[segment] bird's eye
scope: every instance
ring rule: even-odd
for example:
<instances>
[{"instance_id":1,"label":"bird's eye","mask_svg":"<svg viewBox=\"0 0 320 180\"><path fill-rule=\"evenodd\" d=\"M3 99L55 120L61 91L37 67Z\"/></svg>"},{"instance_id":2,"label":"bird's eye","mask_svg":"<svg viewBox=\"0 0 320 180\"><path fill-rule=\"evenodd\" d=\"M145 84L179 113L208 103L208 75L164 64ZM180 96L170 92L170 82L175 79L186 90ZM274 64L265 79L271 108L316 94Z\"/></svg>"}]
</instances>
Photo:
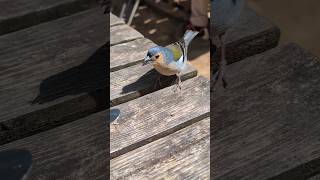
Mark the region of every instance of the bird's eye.
<instances>
[{"instance_id":1,"label":"bird's eye","mask_svg":"<svg viewBox=\"0 0 320 180\"><path fill-rule=\"evenodd\" d=\"M160 56L161 55L156 55L155 57L157 60Z\"/></svg>"}]
</instances>

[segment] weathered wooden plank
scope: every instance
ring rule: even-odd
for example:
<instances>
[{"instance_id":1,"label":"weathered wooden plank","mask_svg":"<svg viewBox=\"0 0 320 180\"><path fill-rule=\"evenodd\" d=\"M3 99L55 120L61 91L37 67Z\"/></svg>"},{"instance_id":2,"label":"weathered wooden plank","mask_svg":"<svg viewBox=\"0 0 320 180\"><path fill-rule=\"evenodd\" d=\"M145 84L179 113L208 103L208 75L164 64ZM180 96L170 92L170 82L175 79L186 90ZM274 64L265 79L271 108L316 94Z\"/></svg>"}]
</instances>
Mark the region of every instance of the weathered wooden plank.
<instances>
[{"instance_id":1,"label":"weathered wooden plank","mask_svg":"<svg viewBox=\"0 0 320 180\"><path fill-rule=\"evenodd\" d=\"M229 64L240 60L253 55L261 53L269 49L276 47L279 41L280 37L280 29L275 25L267 19L263 17L256 14L252 9L246 8L243 12L239 20L230 30L227 37L226 42L226 59ZM214 58L220 57L220 47L218 50Z\"/></svg>"},{"instance_id":2,"label":"weathered wooden plank","mask_svg":"<svg viewBox=\"0 0 320 180\"><path fill-rule=\"evenodd\" d=\"M147 39L143 38L141 39L136 39L136 40L125 43L120 44L113 46L110 47L110 70L111 72L115 71L131 66L135 65L139 63L142 63L145 56L149 48L156 46L153 42Z\"/></svg>"},{"instance_id":3,"label":"weathered wooden plank","mask_svg":"<svg viewBox=\"0 0 320 180\"><path fill-rule=\"evenodd\" d=\"M210 118L205 119L158 140L111 160L110 165L111 179L210 179L210 142L209 138L210 130Z\"/></svg>"},{"instance_id":4,"label":"weathered wooden plank","mask_svg":"<svg viewBox=\"0 0 320 180\"><path fill-rule=\"evenodd\" d=\"M110 14L110 27L114 26L121 25L125 24L124 20L118 17L111 13Z\"/></svg>"},{"instance_id":5,"label":"weathered wooden plank","mask_svg":"<svg viewBox=\"0 0 320 180\"><path fill-rule=\"evenodd\" d=\"M97 6L97 2L89 0L57 0L53 1L49 0L35 0L31 1L17 0L0 0L0 6L2 9L0 12L0 35L3 34L15 31L20 29L25 28L45 22L73 14L93 7ZM101 10L97 9L100 13L103 13L102 8Z\"/></svg>"},{"instance_id":6,"label":"weathered wooden plank","mask_svg":"<svg viewBox=\"0 0 320 180\"><path fill-rule=\"evenodd\" d=\"M320 60L294 44L286 44L266 52L233 64L228 67L227 79L229 83L228 89L224 90L218 85L216 90L211 94L212 100L212 111L214 115L212 121L211 138L211 169L214 175L213 179L267 179L280 176L284 179L297 179L294 177L310 177L320 172L319 166L308 163L320 158L320 125L319 116L320 108L319 104L320 96L319 90L320 86ZM289 170L299 167L307 166L307 170L299 169L287 174Z\"/></svg>"},{"instance_id":7,"label":"weathered wooden plank","mask_svg":"<svg viewBox=\"0 0 320 180\"><path fill-rule=\"evenodd\" d=\"M104 88L106 88L106 71L109 46L106 42L107 33L105 29L106 21L105 16L99 12L99 8L95 8L87 11L46 23L45 23L8 34L0 36L0 108L0 123L1 127L0 136L0 144L16 139L44 130L51 128L94 112L106 106L107 102L105 95Z\"/></svg>"},{"instance_id":8,"label":"weathered wooden plank","mask_svg":"<svg viewBox=\"0 0 320 180\"><path fill-rule=\"evenodd\" d=\"M110 98L112 106L114 106L131 100L152 92L158 90L159 86L155 87L156 79L160 74L151 66L153 65L142 66L142 64L138 64L133 66L110 73ZM182 73L181 79L184 80L197 76L197 70L188 64L186 68ZM166 87L173 84L176 78L176 74L172 76L161 76L161 88Z\"/></svg>"},{"instance_id":9,"label":"weathered wooden plank","mask_svg":"<svg viewBox=\"0 0 320 180\"><path fill-rule=\"evenodd\" d=\"M317 158L312 160L308 162L301 164L298 166L281 173L282 174L280 174L268 179L269 180L290 179L295 180L307 179L310 180L319 180L318 178L320 177L319 175L317 176L320 172L320 157Z\"/></svg>"},{"instance_id":10,"label":"weathered wooden plank","mask_svg":"<svg viewBox=\"0 0 320 180\"><path fill-rule=\"evenodd\" d=\"M209 116L210 102L209 98L210 94L209 81L202 77L196 77L183 82L181 92L174 93L172 87L169 87L149 94L142 97L114 107L120 109L122 114L117 121L117 125L112 124L110 128L110 151L112 158L116 157L140 146L160 138L173 131L173 132L190 124Z\"/></svg>"},{"instance_id":11,"label":"weathered wooden plank","mask_svg":"<svg viewBox=\"0 0 320 180\"><path fill-rule=\"evenodd\" d=\"M107 137L107 126L108 124L106 114L100 114L95 114L95 119L86 118L78 120L51 130L47 131L22 139L0 146L0 151L11 149L24 149L31 152L33 164L28 179L97 179L105 176L107 169L106 170L107 145L106 141Z\"/></svg>"},{"instance_id":12,"label":"weathered wooden plank","mask_svg":"<svg viewBox=\"0 0 320 180\"><path fill-rule=\"evenodd\" d=\"M143 38L143 35L131 27L125 24L123 25L114 26L110 27L110 46L112 46L123 43L131 41L136 39Z\"/></svg>"}]
</instances>

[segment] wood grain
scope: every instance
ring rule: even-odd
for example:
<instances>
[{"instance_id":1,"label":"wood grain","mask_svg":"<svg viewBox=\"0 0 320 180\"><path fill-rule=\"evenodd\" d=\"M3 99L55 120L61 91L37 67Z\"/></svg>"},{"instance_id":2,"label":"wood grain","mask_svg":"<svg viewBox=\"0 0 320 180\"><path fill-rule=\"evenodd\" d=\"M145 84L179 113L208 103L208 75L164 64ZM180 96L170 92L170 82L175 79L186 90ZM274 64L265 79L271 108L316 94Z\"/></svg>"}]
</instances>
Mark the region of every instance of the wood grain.
<instances>
[{"instance_id":1,"label":"wood grain","mask_svg":"<svg viewBox=\"0 0 320 180\"><path fill-rule=\"evenodd\" d=\"M112 26L110 28L110 36L111 34L110 41L110 46L113 46L119 44L128 42L136 39L143 38L143 35L131 27L125 24L124 25Z\"/></svg>"},{"instance_id":2,"label":"wood grain","mask_svg":"<svg viewBox=\"0 0 320 180\"><path fill-rule=\"evenodd\" d=\"M115 71L135 65L143 62L143 60L149 48L156 46L153 42L147 39L143 38L142 39L138 39L125 43L120 44L113 46L110 47L110 70L111 72Z\"/></svg>"},{"instance_id":3,"label":"wood grain","mask_svg":"<svg viewBox=\"0 0 320 180\"><path fill-rule=\"evenodd\" d=\"M31 152L33 164L28 179L40 180L41 179L79 179L83 180L92 179L97 179L105 176L106 172L107 145L106 141L107 137L107 119L106 114L94 114L95 119L84 118L56 128L22 139L0 146L0 151L11 149L24 149Z\"/></svg>"},{"instance_id":4,"label":"wood grain","mask_svg":"<svg viewBox=\"0 0 320 180\"><path fill-rule=\"evenodd\" d=\"M246 8L243 12L239 20L229 31L227 35L226 44L226 59L229 64L236 62L250 56L261 53L269 49L273 48L277 46L280 38L280 29L269 20L257 14L253 10ZM220 44L217 44L218 49L213 58L218 58L221 56L220 51Z\"/></svg>"},{"instance_id":5,"label":"wood grain","mask_svg":"<svg viewBox=\"0 0 320 180\"><path fill-rule=\"evenodd\" d=\"M94 112L106 106L107 102L105 95L107 64L109 46L106 41L107 33L105 29L106 21L105 16L99 12L99 7L70 16L38 25L8 34L0 36L0 99L1 103L0 110L0 144L45 130Z\"/></svg>"},{"instance_id":6,"label":"wood grain","mask_svg":"<svg viewBox=\"0 0 320 180\"><path fill-rule=\"evenodd\" d=\"M294 44L286 44L259 55L254 56L233 64L228 67L227 79L229 83L228 90L223 90L219 84L211 95L211 109L214 113L211 126L211 169L214 179L267 179L275 177L282 177L282 179L297 179L294 177L309 177L320 172L320 168L315 168L314 164L308 163L320 158L320 125L319 116L320 108L319 104L320 96L319 90L320 86L320 59L307 52ZM309 167L310 171L303 170L305 166Z\"/></svg>"},{"instance_id":7,"label":"wood grain","mask_svg":"<svg viewBox=\"0 0 320 180\"><path fill-rule=\"evenodd\" d=\"M89 0L57 0L53 1L49 0L35 0L31 1L17 0L0 0L0 7L3 7L0 13L0 35L36 25L45 22L49 21L66 16L97 6L97 2ZM102 7L101 10L97 9L100 13L104 13Z\"/></svg>"},{"instance_id":8,"label":"wood grain","mask_svg":"<svg viewBox=\"0 0 320 180\"><path fill-rule=\"evenodd\" d=\"M28 149L32 154L34 164L30 175L30 179L95 179L103 177L106 170L106 160L107 146L106 142L107 130L107 115L106 111L100 112L56 128L22 139L1 146L0 150L13 149ZM154 95L146 96L138 100L130 101L127 105L119 106L121 113L121 117L119 120L118 133L123 133L124 127L131 131L132 138L126 139L119 138L120 134L113 137L130 142L134 137L139 136L140 144L144 139L147 141L165 136L194 123L209 116L209 82L203 78L199 77L183 82L183 93L179 95L172 93L171 87L155 92ZM205 126L201 125L197 132L202 133L207 132L208 124L208 119ZM201 143L194 147L198 149L201 147L208 145L208 138ZM137 115L142 113L137 110L138 106L146 108L144 115ZM139 131L145 127L150 134L139 134L145 131ZM136 127L124 126L129 123L137 123ZM160 101L155 101L160 95L164 98ZM153 109L158 107L158 113L152 113ZM204 155L208 156L207 152L203 152L198 155ZM163 124L157 127L152 123ZM184 161L188 161L189 157L185 157ZM184 158L184 153L178 155ZM183 106L183 108L176 108L175 105L179 107ZM203 162L207 159L202 157ZM135 109L131 109L134 105ZM207 137L209 133L205 133ZM191 115L190 110L193 111ZM194 136L198 138L201 136Z\"/></svg>"},{"instance_id":9,"label":"wood grain","mask_svg":"<svg viewBox=\"0 0 320 180\"><path fill-rule=\"evenodd\" d=\"M118 71L112 72L110 75L110 98L112 106L114 106L134 99L144 95L168 86L172 85L172 82L176 79L176 75L170 76L161 76L161 86L155 87L156 79L160 74L150 65L142 66L142 64L137 64L137 65L125 68ZM189 65L187 65L186 69L183 71L181 76L182 80L185 80L197 76L197 70Z\"/></svg>"},{"instance_id":10,"label":"wood grain","mask_svg":"<svg viewBox=\"0 0 320 180\"><path fill-rule=\"evenodd\" d=\"M158 140L111 160L111 179L210 179L210 142L209 138L210 130L210 119L206 118L196 123Z\"/></svg>"},{"instance_id":11,"label":"wood grain","mask_svg":"<svg viewBox=\"0 0 320 180\"><path fill-rule=\"evenodd\" d=\"M318 176L316 175L320 173L320 157L317 158L312 160L308 162L301 164L300 165L279 174L268 179L269 180L289 179L296 180L306 179L311 180L319 180L316 178L319 178L319 174Z\"/></svg>"},{"instance_id":12,"label":"wood grain","mask_svg":"<svg viewBox=\"0 0 320 180\"><path fill-rule=\"evenodd\" d=\"M165 136L170 133L187 126L188 125L209 116L209 103L210 89L208 80L202 77L196 77L183 82L182 87L182 91L174 93L172 87L169 87L152 93L120 105L113 107L121 110L122 116L117 121L118 125L111 124L110 129L111 132L110 137L110 149L111 157L113 158L118 156L154 140Z\"/></svg>"},{"instance_id":13,"label":"wood grain","mask_svg":"<svg viewBox=\"0 0 320 180\"><path fill-rule=\"evenodd\" d=\"M124 20L116 16L112 13L110 13L110 27L114 26L121 25L125 24Z\"/></svg>"}]
</instances>

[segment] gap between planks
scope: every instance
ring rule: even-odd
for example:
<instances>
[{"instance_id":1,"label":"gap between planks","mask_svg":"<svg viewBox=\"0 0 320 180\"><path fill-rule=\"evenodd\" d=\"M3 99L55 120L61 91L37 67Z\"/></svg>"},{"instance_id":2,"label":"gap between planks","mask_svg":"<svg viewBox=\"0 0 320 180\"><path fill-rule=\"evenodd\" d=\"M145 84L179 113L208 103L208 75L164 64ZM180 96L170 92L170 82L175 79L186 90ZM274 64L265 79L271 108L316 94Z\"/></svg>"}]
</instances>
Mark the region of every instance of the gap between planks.
<instances>
[{"instance_id":1,"label":"gap between planks","mask_svg":"<svg viewBox=\"0 0 320 180\"><path fill-rule=\"evenodd\" d=\"M2 93L0 94L2 102L0 120L1 118L0 144L5 143L53 128L63 124L82 117L107 107L107 101L105 97L106 85L105 73L106 61L108 54L106 50L109 45L105 42L106 32L104 27L107 22L104 14L99 12L99 8L94 8L82 12L31 27L11 33L0 36L0 47L1 64L0 79L3 79L0 84ZM15 56L11 56L14 51Z\"/></svg>"},{"instance_id":2,"label":"gap between planks","mask_svg":"<svg viewBox=\"0 0 320 180\"><path fill-rule=\"evenodd\" d=\"M129 26L126 24L122 24L122 25L110 27L110 46L119 45L117 44L126 43L137 39L144 38L144 36L139 32L133 28Z\"/></svg>"},{"instance_id":3,"label":"gap between planks","mask_svg":"<svg viewBox=\"0 0 320 180\"><path fill-rule=\"evenodd\" d=\"M203 119L210 116L209 107L210 105L209 100L210 94L209 89L210 89L208 80L202 77L197 77L187 80L182 83L182 92L178 94L173 92L172 88L168 87L120 105L113 107L119 109L123 113L117 121L117 124L112 124L111 131L110 143L111 151L110 149L111 158L114 158L140 147L160 138L164 137Z\"/></svg>"},{"instance_id":4,"label":"gap between planks","mask_svg":"<svg viewBox=\"0 0 320 180\"><path fill-rule=\"evenodd\" d=\"M105 159L107 151L106 140L108 129L107 115L107 111L102 111L47 131L36 134L26 138L17 140L4 145L0 146L0 150L20 148L29 150L33 155L34 168L31 172L31 178L44 177L49 179L53 177L68 177L72 179L79 178L90 179L93 177L100 177L105 170L105 166L98 162ZM166 129L172 129L173 124L185 124L180 126L180 129L187 127L187 124L193 124L209 116L209 81L201 77L197 77L189 80L183 83L183 93L175 101L173 97L177 97L177 94L173 94L170 88L155 92L155 94L131 101L119 107L122 111L122 119L120 123L123 124L123 119L135 123L139 121L146 123L141 115L136 119L129 119L125 117L133 117L133 113L140 113L131 107L140 103L144 106L145 102L149 108L152 108L150 104L159 105L162 103L171 104L172 107L183 105L185 110L192 109L196 110L196 112L187 111L183 113L176 114L173 110L167 119L165 114L159 114L162 118L157 121L167 123L168 126L161 128ZM167 100L157 101L149 98L158 97L162 95L168 96ZM162 106L163 112L167 112L167 106L164 104ZM196 99L191 99L193 94ZM148 113L143 116L148 118ZM91 166L82 166L83 164L89 165ZM151 119L150 123L155 122ZM199 120L193 120L198 117ZM140 137L144 138L142 133ZM193 106L188 107L191 103ZM202 109L199 105L203 105ZM171 118L170 123L168 118ZM172 104L174 102L179 104ZM153 130L151 133L155 133ZM68 167L66 171L65 167Z\"/></svg>"},{"instance_id":5,"label":"gap between planks","mask_svg":"<svg viewBox=\"0 0 320 180\"><path fill-rule=\"evenodd\" d=\"M110 72L114 72L125 68L139 64L142 65L143 60L149 48L156 46L153 42L148 39L144 38L140 38L128 42L116 45L110 47Z\"/></svg>"},{"instance_id":6,"label":"gap between planks","mask_svg":"<svg viewBox=\"0 0 320 180\"><path fill-rule=\"evenodd\" d=\"M158 90L172 85L172 82L176 79L176 75L170 76L169 77L165 76L161 76L161 87L154 88L154 86L156 79L160 74L150 65L144 66L140 65L136 65L110 73L110 94L111 106L115 106L129 101L140 97ZM181 80L183 81L197 76L197 70L190 65L187 65L186 70L182 71Z\"/></svg>"},{"instance_id":7,"label":"gap between planks","mask_svg":"<svg viewBox=\"0 0 320 180\"><path fill-rule=\"evenodd\" d=\"M60 0L56 2L36 0L30 2L18 0L5 0L2 2L5 7L3 11L4 14L0 21L0 35L13 32L22 29L26 28L46 22L50 21L77 13L92 8L97 7L98 3L94 1L86 0ZM7 17L3 16L7 14ZM10 12L16 13L14 14ZM102 7L101 12L102 14ZM8 12L5 11L8 10Z\"/></svg>"},{"instance_id":8,"label":"gap between planks","mask_svg":"<svg viewBox=\"0 0 320 180\"><path fill-rule=\"evenodd\" d=\"M111 179L122 179L126 178L135 179L187 179L191 178L198 179L209 179L210 175L210 119L209 117L177 131L167 136L152 142L146 145L111 160L110 165L111 163Z\"/></svg>"},{"instance_id":9,"label":"gap between planks","mask_svg":"<svg viewBox=\"0 0 320 180\"><path fill-rule=\"evenodd\" d=\"M94 119L86 117L40 133L21 139L0 146L0 151L15 149L24 149L29 151L32 155L32 167L28 179L94 179L105 176L106 170L108 148L106 143L108 128L106 113L96 113L91 115Z\"/></svg>"},{"instance_id":10,"label":"gap between planks","mask_svg":"<svg viewBox=\"0 0 320 180\"><path fill-rule=\"evenodd\" d=\"M283 179L293 179L297 177L310 177L315 174L319 173L320 169L316 166L319 162L320 152L319 130L320 124L318 120L320 110L318 104L320 97L319 90L319 81L320 63L319 59L293 43L289 43L233 64L228 67L229 88L225 90L218 83L211 97L211 109L215 112L211 134L211 160L216 165L212 167L215 179L226 179L236 177L243 179L264 179L286 177Z\"/></svg>"},{"instance_id":11,"label":"gap between planks","mask_svg":"<svg viewBox=\"0 0 320 180\"><path fill-rule=\"evenodd\" d=\"M110 11L109 15L110 13L110 28L114 26L123 25L125 24L124 20L118 17L112 13Z\"/></svg>"},{"instance_id":12,"label":"gap between planks","mask_svg":"<svg viewBox=\"0 0 320 180\"><path fill-rule=\"evenodd\" d=\"M232 26L228 32L228 35L226 41L226 55L227 63L230 64L237 62L246 58L257 54L262 53L267 50L271 49L277 46L279 42L281 32L279 28L266 18L261 16L256 13L250 8L246 7L243 12L238 22ZM220 44L217 44L218 49L217 49L215 54L211 54L211 59L216 59L221 57ZM216 71L217 64L212 64L213 72L217 72ZM211 47L212 51L216 47Z\"/></svg>"}]
</instances>

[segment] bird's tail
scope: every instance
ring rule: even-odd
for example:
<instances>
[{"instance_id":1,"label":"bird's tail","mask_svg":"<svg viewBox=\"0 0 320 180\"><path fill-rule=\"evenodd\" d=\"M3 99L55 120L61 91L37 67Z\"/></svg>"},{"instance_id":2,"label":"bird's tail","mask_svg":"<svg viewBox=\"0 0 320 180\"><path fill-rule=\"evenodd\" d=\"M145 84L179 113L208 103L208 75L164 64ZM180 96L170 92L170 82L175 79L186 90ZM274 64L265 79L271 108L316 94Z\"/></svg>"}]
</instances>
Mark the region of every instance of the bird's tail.
<instances>
[{"instance_id":1,"label":"bird's tail","mask_svg":"<svg viewBox=\"0 0 320 180\"><path fill-rule=\"evenodd\" d=\"M188 47L188 46L195 36L199 33L198 31L186 30L185 35L184 33L183 39L185 46Z\"/></svg>"}]
</instances>

